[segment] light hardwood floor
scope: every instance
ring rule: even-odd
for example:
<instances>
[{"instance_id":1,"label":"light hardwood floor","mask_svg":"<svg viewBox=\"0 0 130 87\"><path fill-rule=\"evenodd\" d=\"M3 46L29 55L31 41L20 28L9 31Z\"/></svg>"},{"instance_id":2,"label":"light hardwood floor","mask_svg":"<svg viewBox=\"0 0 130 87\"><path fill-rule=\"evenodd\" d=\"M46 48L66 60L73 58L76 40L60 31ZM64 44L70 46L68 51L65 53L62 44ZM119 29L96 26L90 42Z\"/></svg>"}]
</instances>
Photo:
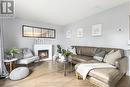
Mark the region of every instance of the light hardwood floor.
<instances>
[{"instance_id":1,"label":"light hardwood floor","mask_svg":"<svg viewBox=\"0 0 130 87\"><path fill-rule=\"evenodd\" d=\"M63 66L60 64L55 63L55 62L50 61L48 62L42 62L34 64L30 66L31 73L27 78L20 80L16 81L12 81L8 79L4 80L0 80L0 87L96 87L96 86L87 81L79 80L77 80L74 74L74 72L70 73L65 77L63 71ZM124 77L123 77L116 87L130 87L130 77L126 76Z\"/></svg>"}]
</instances>

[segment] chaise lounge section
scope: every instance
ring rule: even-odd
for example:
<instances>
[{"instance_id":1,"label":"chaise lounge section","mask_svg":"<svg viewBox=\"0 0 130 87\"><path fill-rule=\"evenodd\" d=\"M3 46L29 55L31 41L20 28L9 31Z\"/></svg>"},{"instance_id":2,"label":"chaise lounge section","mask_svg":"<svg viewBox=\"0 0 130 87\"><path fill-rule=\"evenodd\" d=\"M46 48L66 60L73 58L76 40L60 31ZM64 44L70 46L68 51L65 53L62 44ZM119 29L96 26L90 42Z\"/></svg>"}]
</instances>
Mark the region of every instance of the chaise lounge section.
<instances>
[{"instance_id":1,"label":"chaise lounge section","mask_svg":"<svg viewBox=\"0 0 130 87\"><path fill-rule=\"evenodd\" d=\"M77 55L73 55L72 58L72 63L76 64L75 68L77 68L79 64L84 63L101 63L105 61L103 60L104 61L99 61L93 58L97 51L106 51L104 52L108 53L112 50L117 51L118 49L121 53L121 58L120 58L116 60L114 66L117 68L107 68L95 69L91 70L88 74L87 79L94 84L100 87L114 87L117 83L123 76L124 75L126 74L127 70L127 57L125 57L124 52L124 50L123 49L111 48L94 47L85 46L72 46L75 48ZM77 74L78 76L82 78L82 77L78 72Z\"/></svg>"}]
</instances>

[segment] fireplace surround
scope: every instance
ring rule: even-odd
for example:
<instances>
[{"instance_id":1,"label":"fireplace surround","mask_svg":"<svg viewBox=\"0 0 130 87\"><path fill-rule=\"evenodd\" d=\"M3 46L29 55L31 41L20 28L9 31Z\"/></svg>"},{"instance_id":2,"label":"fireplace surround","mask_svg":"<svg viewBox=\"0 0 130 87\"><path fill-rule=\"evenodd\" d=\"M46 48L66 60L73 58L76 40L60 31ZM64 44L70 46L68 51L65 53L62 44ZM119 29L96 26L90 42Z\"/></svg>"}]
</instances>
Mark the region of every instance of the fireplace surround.
<instances>
[{"instance_id":1,"label":"fireplace surround","mask_svg":"<svg viewBox=\"0 0 130 87\"><path fill-rule=\"evenodd\" d=\"M51 44L38 44L34 45L34 53L35 55L40 57L40 60L52 60L52 51L53 49Z\"/></svg>"}]
</instances>

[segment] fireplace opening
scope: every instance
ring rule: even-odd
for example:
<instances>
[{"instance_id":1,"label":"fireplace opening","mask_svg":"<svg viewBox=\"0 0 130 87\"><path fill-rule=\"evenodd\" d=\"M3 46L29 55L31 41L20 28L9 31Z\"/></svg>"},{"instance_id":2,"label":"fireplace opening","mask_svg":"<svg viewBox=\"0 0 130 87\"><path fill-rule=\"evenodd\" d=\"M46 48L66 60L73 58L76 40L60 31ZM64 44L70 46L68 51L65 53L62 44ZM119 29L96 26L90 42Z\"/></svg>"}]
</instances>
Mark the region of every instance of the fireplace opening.
<instances>
[{"instance_id":1,"label":"fireplace opening","mask_svg":"<svg viewBox=\"0 0 130 87\"><path fill-rule=\"evenodd\" d=\"M49 55L48 50L38 50L38 57L39 55L40 59L44 59L49 57Z\"/></svg>"}]
</instances>

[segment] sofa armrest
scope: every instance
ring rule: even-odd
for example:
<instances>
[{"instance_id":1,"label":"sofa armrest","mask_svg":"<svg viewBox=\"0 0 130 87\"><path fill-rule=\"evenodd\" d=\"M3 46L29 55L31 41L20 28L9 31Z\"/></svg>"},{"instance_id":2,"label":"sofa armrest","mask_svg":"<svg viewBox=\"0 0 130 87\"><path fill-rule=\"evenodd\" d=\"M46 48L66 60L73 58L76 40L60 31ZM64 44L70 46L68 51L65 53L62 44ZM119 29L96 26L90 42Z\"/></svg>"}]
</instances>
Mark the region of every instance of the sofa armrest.
<instances>
[{"instance_id":1,"label":"sofa armrest","mask_svg":"<svg viewBox=\"0 0 130 87\"><path fill-rule=\"evenodd\" d=\"M115 65L121 72L121 73L125 74L127 71L128 62L127 61L128 58L126 57L122 57L124 58L121 58L117 60L116 59Z\"/></svg>"}]
</instances>

